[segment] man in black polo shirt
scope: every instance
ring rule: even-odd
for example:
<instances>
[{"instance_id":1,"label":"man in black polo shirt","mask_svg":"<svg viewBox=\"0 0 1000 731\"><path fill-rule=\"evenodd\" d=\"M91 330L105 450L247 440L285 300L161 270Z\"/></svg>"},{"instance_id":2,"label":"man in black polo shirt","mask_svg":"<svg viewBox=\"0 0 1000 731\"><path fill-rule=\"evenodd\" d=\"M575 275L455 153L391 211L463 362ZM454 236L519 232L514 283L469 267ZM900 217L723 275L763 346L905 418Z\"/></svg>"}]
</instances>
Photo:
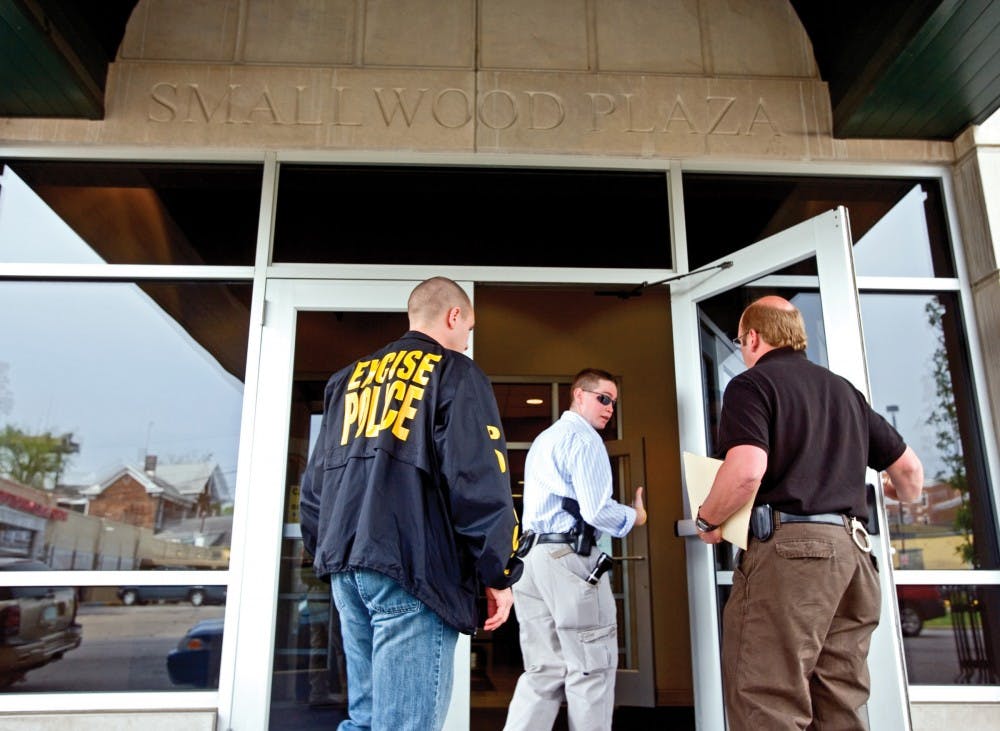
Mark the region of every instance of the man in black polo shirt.
<instances>
[{"instance_id":1,"label":"man in black polo shirt","mask_svg":"<svg viewBox=\"0 0 1000 731\"><path fill-rule=\"evenodd\" d=\"M769 295L752 303L742 314L737 338L747 370L733 379L724 393L717 452L724 460L696 521L702 541L713 545L722 539L718 526L752 497L756 506L769 505L774 536L754 535L739 557L723 619L723 674L729 729L825 728L867 730L858 711L868 700L870 680L866 662L872 632L878 623L881 599L878 572L864 525L867 516L865 466L887 473L885 494L905 502L919 499L924 484L921 461L890 424L870 408L864 396L845 379L805 358L806 336L802 314L786 299Z\"/></svg>"}]
</instances>

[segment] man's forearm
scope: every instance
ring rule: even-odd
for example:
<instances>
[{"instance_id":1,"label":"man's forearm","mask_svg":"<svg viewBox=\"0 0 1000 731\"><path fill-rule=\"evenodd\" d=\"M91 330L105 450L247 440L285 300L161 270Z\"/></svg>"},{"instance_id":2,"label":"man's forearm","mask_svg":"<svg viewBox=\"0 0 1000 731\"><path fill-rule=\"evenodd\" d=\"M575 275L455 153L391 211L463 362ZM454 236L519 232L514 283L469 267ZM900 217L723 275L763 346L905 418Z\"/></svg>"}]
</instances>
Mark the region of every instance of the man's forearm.
<instances>
[{"instance_id":1,"label":"man's forearm","mask_svg":"<svg viewBox=\"0 0 1000 731\"><path fill-rule=\"evenodd\" d=\"M730 449L718 471L708 496L699 511L702 518L709 523L719 525L755 496L767 466L767 455L761 448L746 445L740 445Z\"/></svg>"}]
</instances>

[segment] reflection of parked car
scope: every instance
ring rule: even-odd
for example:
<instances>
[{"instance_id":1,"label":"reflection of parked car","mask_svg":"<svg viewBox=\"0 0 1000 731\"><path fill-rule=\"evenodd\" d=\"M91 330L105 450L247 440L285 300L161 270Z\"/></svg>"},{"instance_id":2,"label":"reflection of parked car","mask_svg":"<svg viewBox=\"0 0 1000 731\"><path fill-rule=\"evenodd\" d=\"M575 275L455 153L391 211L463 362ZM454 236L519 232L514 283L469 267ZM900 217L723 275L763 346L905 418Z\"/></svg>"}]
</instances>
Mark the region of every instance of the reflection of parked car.
<instances>
[{"instance_id":1,"label":"reflection of parked car","mask_svg":"<svg viewBox=\"0 0 1000 731\"><path fill-rule=\"evenodd\" d=\"M176 685L190 685L203 688L218 688L224 620L220 618L203 620L194 625L179 642L177 647L167 655L167 668L170 681Z\"/></svg>"},{"instance_id":2,"label":"reflection of parked car","mask_svg":"<svg viewBox=\"0 0 1000 731\"><path fill-rule=\"evenodd\" d=\"M78 604L75 589L70 587L38 587L0 586L0 688L6 687L23 678L26 672L63 657L64 653L79 646L82 640L82 628L76 621ZM23 558L0 558L0 571L49 571L51 567L41 562Z\"/></svg>"},{"instance_id":3,"label":"reflection of parked car","mask_svg":"<svg viewBox=\"0 0 1000 731\"><path fill-rule=\"evenodd\" d=\"M920 634L925 621L946 615L947 611L943 598L937 587L922 585L897 585L896 590L900 616L901 631L904 637L914 637Z\"/></svg>"},{"instance_id":4,"label":"reflection of parked car","mask_svg":"<svg viewBox=\"0 0 1000 731\"><path fill-rule=\"evenodd\" d=\"M224 604L226 600L227 586L220 586L208 585L204 586L135 586L121 587L116 594L124 605L145 604L151 602L176 602L187 601L196 607L205 604Z\"/></svg>"}]
</instances>

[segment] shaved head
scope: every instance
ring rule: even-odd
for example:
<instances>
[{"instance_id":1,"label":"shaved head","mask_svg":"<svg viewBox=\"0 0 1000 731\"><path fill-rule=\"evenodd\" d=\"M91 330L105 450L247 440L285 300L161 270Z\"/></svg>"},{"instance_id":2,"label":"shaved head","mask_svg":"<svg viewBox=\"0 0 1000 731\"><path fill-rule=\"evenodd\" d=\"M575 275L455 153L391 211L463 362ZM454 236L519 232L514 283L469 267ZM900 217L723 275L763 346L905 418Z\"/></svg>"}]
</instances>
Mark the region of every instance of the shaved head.
<instances>
[{"instance_id":1,"label":"shaved head","mask_svg":"<svg viewBox=\"0 0 1000 731\"><path fill-rule=\"evenodd\" d=\"M419 330L430 326L445 316L449 309L456 306L464 308L471 308L470 299L463 289L453 280L443 277L433 277L422 282L411 292L408 302L408 314L411 328Z\"/></svg>"},{"instance_id":2,"label":"shaved head","mask_svg":"<svg viewBox=\"0 0 1000 731\"><path fill-rule=\"evenodd\" d=\"M417 285L411 293L408 302L409 329L421 332L432 337L448 349L462 352L468 349L469 337L475 323L474 313L471 301L463 288L451 279L439 276L430 278Z\"/></svg>"}]
</instances>

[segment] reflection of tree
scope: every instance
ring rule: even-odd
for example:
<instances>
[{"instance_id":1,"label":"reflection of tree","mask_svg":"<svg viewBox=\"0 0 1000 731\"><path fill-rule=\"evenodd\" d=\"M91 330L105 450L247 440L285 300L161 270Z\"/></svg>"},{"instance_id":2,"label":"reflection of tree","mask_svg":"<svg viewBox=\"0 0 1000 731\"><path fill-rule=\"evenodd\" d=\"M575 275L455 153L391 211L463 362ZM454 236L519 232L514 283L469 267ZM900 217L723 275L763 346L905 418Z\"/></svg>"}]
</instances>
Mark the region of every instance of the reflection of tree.
<instances>
[{"instance_id":1,"label":"reflection of tree","mask_svg":"<svg viewBox=\"0 0 1000 731\"><path fill-rule=\"evenodd\" d=\"M70 455L79 452L79 444L72 441L72 433L57 435L48 432L32 435L8 425L0 434L0 473L23 485L44 489L50 485L54 486L68 463Z\"/></svg>"},{"instance_id":2,"label":"reflection of tree","mask_svg":"<svg viewBox=\"0 0 1000 731\"><path fill-rule=\"evenodd\" d=\"M960 493L961 503L956 513L954 526L964 540L956 549L963 562L975 566L972 523L972 513L969 501L969 490L960 436L957 409L947 355L943 325L944 307L937 298L932 298L925 306L928 321L934 331L937 343L932 359L933 376L937 406L925 422L935 430L935 443L944 466L936 475L937 479L949 485Z\"/></svg>"},{"instance_id":3,"label":"reflection of tree","mask_svg":"<svg viewBox=\"0 0 1000 731\"><path fill-rule=\"evenodd\" d=\"M9 413L13 405L13 399L10 392L9 385L9 364L5 362L0 362L0 414L5 414Z\"/></svg>"}]
</instances>

